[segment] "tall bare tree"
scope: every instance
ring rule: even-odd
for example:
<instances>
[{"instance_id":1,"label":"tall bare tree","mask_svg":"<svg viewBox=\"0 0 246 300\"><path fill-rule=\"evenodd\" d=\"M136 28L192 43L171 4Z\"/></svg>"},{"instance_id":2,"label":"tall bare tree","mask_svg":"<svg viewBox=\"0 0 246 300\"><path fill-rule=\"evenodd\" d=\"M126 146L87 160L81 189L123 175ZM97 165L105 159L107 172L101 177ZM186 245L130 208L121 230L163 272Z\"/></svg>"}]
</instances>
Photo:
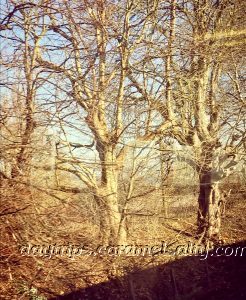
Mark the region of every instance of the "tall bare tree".
<instances>
[{"instance_id":1,"label":"tall bare tree","mask_svg":"<svg viewBox=\"0 0 246 300\"><path fill-rule=\"evenodd\" d=\"M152 48L135 68L139 70L132 72L130 79L134 85L145 99L146 103L150 103L149 114L158 111L157 117L151 123L145 122L148 129L143 138L148 139L163 135L170 136L184 147L189 147L192 153L191 157L187 160L198 172L200 189L198 201L198 221L199 231L209 238L215 237L219 235L221 219L220 207L222 199L219 190L219 184L221 180L232 172L239 161L239 150L245 138L244 125L245 104L243 99L242 82L242 75L235 75L242 61L242 54L243 48L241 40L245 33L242 26L243 20L241 10L243 5L241 1L207 1L159 1L153 19L151 35L144 40L146 47L151 44ZM137 78L140 71L143 77L147 74L155 83L155 89L150 90ZM230 85L231 91L227 90Z\"/></svg>"},{"instance_id":2,"label":"tall bare tree","mask_svg":"<svg viewBox=\"0 0 246 300\"><path fill-rule=\"evenodd\" d=\"M32 136L37 125L35 118L37 113L37 97L38 91L42 85L42 79L36 61L40 40L44 36L46 29L44 22L44 14L40 14L40 11L37 5L31 3L27 4L19 4L12 2L5 6L6 12L6 16L2 21L2 37L3 44L1 51L3 68L1 74L3 81L3 85L2 92L13 99L7 106L12 108L14 115L11 123L15 123L14 128L14 132L12 132L12 144L10 148L14 149L13 155L11 177L13 179L23 175L27 180L30 176L30 165L33 151ZM4 78L4 74L8 74L7 78ZM11 121L11 113L8 116Z\"/></svg>"},{"instance_id":3,"label":"tall bare tree","mask_svg":"<svg viewBox=\"0 0 246 300\"><path fill-rule=\"evenodd\" d=\"M134 100L131 96L131 89L127 76L130 58L136 50L136 46L141 40L149 17L147 11L141 14L141 24L139 25L135 18L135 13L140 11L140 2L130 1L125 1L115 4L108 1L73 1L72 5L65 1L53 2L53 9L57 9L56 13L50 12L47 16L49 20L47 40L58 39L53 49L49 49L47 45L44 52L41 48L36 60L45 71L57 73L69 87L69 95L78 106L84 115L83 124L87 126L90 130L95 146L100 162L100 183L94 178L84 165L79 176L86 185L93 191L95 199L100 207L102 235L105 242L113 241L124 242L126 238L126 233L122 222L121 211L118 198L118 177L124 157L126 132L130 129L134 121L134 114L127 113L127 109L134 105ZM79 141L75 147L82 147L83 143ZM53 59L55 53L60 55Z\"/></svg>"}]
</instances>

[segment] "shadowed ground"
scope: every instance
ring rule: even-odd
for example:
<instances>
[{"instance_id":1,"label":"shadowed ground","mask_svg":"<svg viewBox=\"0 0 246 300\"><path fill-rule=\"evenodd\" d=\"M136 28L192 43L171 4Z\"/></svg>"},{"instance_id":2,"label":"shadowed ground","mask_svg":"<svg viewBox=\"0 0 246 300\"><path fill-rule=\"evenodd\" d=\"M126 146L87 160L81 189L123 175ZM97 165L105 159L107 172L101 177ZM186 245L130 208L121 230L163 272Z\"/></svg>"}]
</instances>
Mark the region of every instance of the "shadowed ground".
<instances>
[{"instance_id":1,"label":"shadowed ground","mask_svg":"<svg viewBox=\"0 0 246 300\"><path fill-rule=\"evenodd\" d=\"M215 252L210 252L207 260L201 260L200 257L187 257L174 260L174 261L157 267L144 270L138 270L123 277L115 278L107 282L102 283L83 289L76 290L66 295L50 298L50 300L66 299L77 300L82 299L86 300L113 299L145 300L149 299L153 300L192 299L206 300L219 299L223 300L230 299L246 299L246 288L245 283L246 273L246 241L235 244L222 246L233 248L234 254L238 246L241 250L244 246L245 250L239 252L238 256L225 256L215 257Z\"/></svg>"}]
</instances>

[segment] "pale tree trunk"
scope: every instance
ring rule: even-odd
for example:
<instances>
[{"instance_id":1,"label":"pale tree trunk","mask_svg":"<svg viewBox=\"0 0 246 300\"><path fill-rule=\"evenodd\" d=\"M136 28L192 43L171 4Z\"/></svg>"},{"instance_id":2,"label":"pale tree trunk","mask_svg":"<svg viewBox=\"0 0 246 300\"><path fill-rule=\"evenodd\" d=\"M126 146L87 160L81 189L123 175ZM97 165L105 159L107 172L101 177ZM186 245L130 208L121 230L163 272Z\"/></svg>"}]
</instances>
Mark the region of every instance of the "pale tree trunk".
<instances>
[{"instance_id":1,"label":"pale tree trunk","mask_svg":"<svg viewBox=\"0 0 246 300\"><path fill-rule=\"evenodd\" d=\"M221 223L221 211L220 207L221 201L220 202L219 182L213 182L212 177L212 171L205 171L200 173L200 188L198 202L198 227L199 233L204 234L204 237L209 239L213 238L215 239L219 238L220 229Z\"/></svg>"},{"instance_id":2,"label":"pale tree trunk","mask_svg":"<svg viewBox=\"0 0 246 300\"><path fill-rule=\"evenodd\" d=\"M126 244L126 231L120 209L118 199L118 174L116 158L115 153L114 146L106 146L101 144L97 146L101 162L102 173L101 178L101 185L98 189L96 193L96 199L100 206L100 216L101 234L103 243L107 244L111 243L116 244Z\"/></svg>"},{"instance_id":3,"label":"pale tree trunk","mask_svg":"<svg viewBox=\"0 0 246 300\"><path fill-rule=\"evenodd\" d=\"M201 152L203 153L199 160L202 164L196 168L199 174L199 188L200 186L198 201L198 230L205 238L212 239L219 239L220 237L221 217L225 199L227 195L224 192L220 194L219 185L222 180L230 175L234 170L240 160L237 156L228 152L222 155L216 154L216 145L210 145L210 147L203 148Z\"/></svg>"}]
</instances>

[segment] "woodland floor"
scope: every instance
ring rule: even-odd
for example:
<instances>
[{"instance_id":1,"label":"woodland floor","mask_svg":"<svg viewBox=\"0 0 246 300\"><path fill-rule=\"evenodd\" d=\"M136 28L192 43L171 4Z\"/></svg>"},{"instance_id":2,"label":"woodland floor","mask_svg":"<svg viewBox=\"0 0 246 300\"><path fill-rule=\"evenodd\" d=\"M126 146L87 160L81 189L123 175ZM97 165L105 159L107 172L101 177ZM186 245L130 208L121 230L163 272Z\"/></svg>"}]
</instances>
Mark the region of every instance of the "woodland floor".
<instances>
[{"instance_id":1,"label":"woodland floor","mask_svg":"<svg viewBox=\"0 0 246 300\"><path fill-rule=\"evenodd\" d=\"M246 289L243 284L246 273L246 248L242 257L219 257L209 256L207 260L197 256L169 256L163 255L130 257L122 256L118 257L100 256L82 256L72 260L66 257L55 257L51 259L28 256L21 256L19 249L15 241L14 230L10 225L10 221L6 215L1 221L1 256L0 299L12 300L17 299L39 300L46 299L123 299L130 299L134 300L143 299L165 299L169 300L188 299L246 299ZM159 233L148 239L141 230L135 234L140 242L142 238L142 244L150 243L151 239L155 243L163 241L176 241L176 245L186 244L190 242L197 243L195 237L195 212L191 212L173 220L162 220L159 229ZM232 200L223 219L222 232L223 245L230 245L246 247L245 201ZM72 243L81 243L80 239L74 237ZM66 240L66 232L60 240ZM67 239L72 237L67 234Z\"/></svg>"}]
</instances>

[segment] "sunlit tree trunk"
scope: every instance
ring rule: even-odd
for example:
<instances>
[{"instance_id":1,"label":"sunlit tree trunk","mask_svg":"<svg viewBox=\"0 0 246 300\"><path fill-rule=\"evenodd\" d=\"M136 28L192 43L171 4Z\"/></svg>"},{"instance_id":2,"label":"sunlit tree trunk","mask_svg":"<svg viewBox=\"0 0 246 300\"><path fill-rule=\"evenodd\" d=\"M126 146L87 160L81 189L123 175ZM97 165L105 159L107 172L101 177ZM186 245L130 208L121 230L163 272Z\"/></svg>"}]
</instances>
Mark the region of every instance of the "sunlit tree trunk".
<instances>
[{"instance_id":1,"label":"sunlit tree trunk","mask_svg":"<svg viewBox=\"0 0 246 300\"><path fill-rule=\"evenodd\" d=\"M102 238L104 243L114 243L124 244L126 241L126 231L125 226L121 223L122 218L118 199L118 178L117 161L114 146L103 145L103 144L98 143L97 148L101 162L101 185L97 191L96 196L97 200L100 206L100 221L102 232Z\"/></svg>"},{"instance_id":2,"label":"sunlit tree trunk","mask_svg":"<svg viewBox=\"0 0 246 300\"><path fill-rule=\"evenodd\" d=\"M221 218L220 199L219 184L212 181L211 171L202 171L199 177L199 183L200 187L199 189L198 206L199 204L198 213L198 229L199 233L203 233L205 237L210 238L208 239L214 238L218 238L219 236L221 222Z\"/></svg>"}]
</instances>

